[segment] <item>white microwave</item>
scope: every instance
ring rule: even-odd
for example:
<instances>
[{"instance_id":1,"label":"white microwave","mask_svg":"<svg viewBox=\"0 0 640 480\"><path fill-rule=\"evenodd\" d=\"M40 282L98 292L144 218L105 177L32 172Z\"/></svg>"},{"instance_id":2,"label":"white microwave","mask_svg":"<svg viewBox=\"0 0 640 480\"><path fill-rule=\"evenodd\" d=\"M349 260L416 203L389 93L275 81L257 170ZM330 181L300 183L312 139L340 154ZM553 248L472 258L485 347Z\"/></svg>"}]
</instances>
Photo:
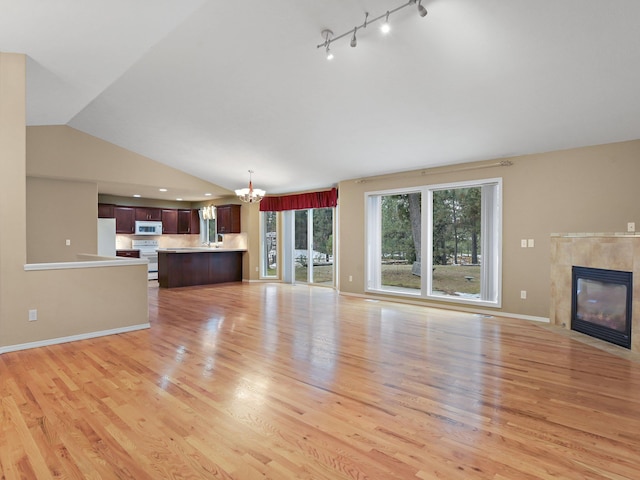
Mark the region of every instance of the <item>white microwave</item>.
<instances>
[{"instance_id":1,"label":"white microwave","mask_svg":"<svg viewBox=\"0 0 640 480\"><path fill-rule=\"evenodd\" d=\"M161 221L135 221L134 235L161 235L163 230Z\"/></svg>"}]
</instances>

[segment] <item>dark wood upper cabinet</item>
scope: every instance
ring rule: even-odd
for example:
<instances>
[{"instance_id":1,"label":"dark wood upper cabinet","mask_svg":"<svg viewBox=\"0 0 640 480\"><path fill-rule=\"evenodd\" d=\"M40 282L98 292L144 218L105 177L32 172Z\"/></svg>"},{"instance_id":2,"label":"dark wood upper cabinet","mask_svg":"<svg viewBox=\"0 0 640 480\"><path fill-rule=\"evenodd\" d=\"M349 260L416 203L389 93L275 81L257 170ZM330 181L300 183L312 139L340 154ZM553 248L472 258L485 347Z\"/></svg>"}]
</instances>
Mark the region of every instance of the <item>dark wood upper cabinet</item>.
<instances>
[{"instance_id":1,"label":"dark wood upper cabinet","mask_svg":"<svg viewBox=\"0 0 640 480\"><path fill-rule=\"evenodd\" d=\"M116 233L121 234L134 234L135 218L135 208L132 207L114 206L114 216L116 220Z\"/></svg>"},{"instance_id":2,"label":"dark wood upper cabinet","mask_svg":"<svg viewBox=\"0 0 640 480\"><path fill-rule=\"evenodd\" d=\"M191 234L200 234L200 221L199 210L197 209L192 209L191 212Z\"/></svg>"},{"instance_id":3,"label":"dark wood upper cabinet","mask_svg":"<svg viewBox=\"0 0 640 480\"><path fill-rule=\"evenodd\" d=\"M198 210L194 209L178 209L178 234L199 234L200 230L199 225L199 217Z\"/></svg>"},{"instance_id":4,"label":"dark wood upper cabinet","mask_svg":"<svg viewBox=\"0 0 640 480\"><path fill-rule=\"evenodd\" d=\"M135 228L135 221L161 221L163 226L163 234L200 234L200 221L198 209L167 209L148 207L133 207L99 203L98 206L98 218L116 218L116 233L121 234L134 234Z\"/></svg>"},{"instance_id":5,"label":"dark wood upper cabinet","mask_svg":"<svg viewBox=\"0 0 640 480\"><path fill-rule=\"evenodd\" d=\"M114 205L112 204L105 204L99 203L98 206L98 218L114 218Z\"/></svg>"},{"instance_id":6,"label":"dark wood upper cabinet","mask_svg":"<svg viewBox=\"0 0 640 480\"><path fill-rule=\"evenodd\" d=\"M162 209L162 214L163 234L178 234L178 210L174 209Z\"/></svg>"},{"instance_id":7,"label":"dark wood upper cabinet","mask_svg":"<svg viewBox=\"0 0 640 480\"><path fill-rule=\"evenodd\" d=\"M240 233L241 229L240 216L241 218L241 205L233 204L227 205L220 205L216 207L217 232L221 234L232 233Z\"/></svg>"},{"instance_id":8,"label":"dark wood upper cabinet","mask_svg":"<svg viewBox=\"0 0 640 480\"><path fill-rule=\"evenodd\" d=\"M143 221L147 220L150 221L162 221L162 209L158 208L140 207L135 207L135 220L139 220Z\"/></svg>"}]
</instances>

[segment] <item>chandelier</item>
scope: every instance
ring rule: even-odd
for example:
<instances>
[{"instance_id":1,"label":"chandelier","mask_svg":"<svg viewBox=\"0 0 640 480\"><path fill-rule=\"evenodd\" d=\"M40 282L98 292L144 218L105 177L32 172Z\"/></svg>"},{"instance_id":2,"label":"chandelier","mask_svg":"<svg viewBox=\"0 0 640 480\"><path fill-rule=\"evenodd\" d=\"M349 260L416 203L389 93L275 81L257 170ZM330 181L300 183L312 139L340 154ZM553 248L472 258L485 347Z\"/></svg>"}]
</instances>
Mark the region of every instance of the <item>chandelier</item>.
<instances>
[{"instance_id":1,"label":"chandelier","mask_svg":"<svg viewBox=\"0 0 640 480\"><path fill-rule=\"evenodd\" d=\"M264 190L258 189L254 189L252 183L252 174L255 172L252 170L248 170L249 174L249 187L235 190L235 193L242 202L249 203L257 203L261 201L264 197L266 193Z\"/></svg>"}]
</instances>

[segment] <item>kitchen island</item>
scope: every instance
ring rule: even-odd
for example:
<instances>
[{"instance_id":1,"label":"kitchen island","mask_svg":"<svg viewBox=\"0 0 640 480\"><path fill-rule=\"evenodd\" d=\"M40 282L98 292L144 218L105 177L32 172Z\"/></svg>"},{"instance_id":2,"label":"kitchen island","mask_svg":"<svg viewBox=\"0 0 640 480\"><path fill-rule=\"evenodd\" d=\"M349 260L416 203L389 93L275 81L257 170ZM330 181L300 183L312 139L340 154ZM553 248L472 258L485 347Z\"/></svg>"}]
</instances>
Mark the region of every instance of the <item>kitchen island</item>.
<instances>
[{"instance_id":1,"label":"kitchen island","mask_svg":"<svg viewBox=\"0 0 640 480\"><path fill-rule=\"evenodd\" d=\"M210 248L184 247L186 248L176 248L158 249L158 280L160 288L169 288L230 282L242 281L242 258L246 249Z\"/></svg>"}]
</instances>

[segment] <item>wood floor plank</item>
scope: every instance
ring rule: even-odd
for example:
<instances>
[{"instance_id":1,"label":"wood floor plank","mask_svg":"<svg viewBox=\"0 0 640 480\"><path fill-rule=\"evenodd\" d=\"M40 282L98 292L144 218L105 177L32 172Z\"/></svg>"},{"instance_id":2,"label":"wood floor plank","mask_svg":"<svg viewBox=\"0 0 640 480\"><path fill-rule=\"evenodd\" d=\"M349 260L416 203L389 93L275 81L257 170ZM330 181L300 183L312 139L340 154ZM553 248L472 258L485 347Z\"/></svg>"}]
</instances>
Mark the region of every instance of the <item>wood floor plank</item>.
<instances>
[{"instance_id":1,"label":"wood floor plank","mask_svg":"<svg viewBox=\"0 0 640 480\"><path fill-rule=\"evenodd\" d=\"M404 479L637 479L640 465L640 360L627 352L596 348L580 336L531 322L340 296L331 289L295 285L245 283L170 289L148 288L151 329L0 355L0 478L130 479L302 479L325 480Z\"/></svg>"}]
</instances>

